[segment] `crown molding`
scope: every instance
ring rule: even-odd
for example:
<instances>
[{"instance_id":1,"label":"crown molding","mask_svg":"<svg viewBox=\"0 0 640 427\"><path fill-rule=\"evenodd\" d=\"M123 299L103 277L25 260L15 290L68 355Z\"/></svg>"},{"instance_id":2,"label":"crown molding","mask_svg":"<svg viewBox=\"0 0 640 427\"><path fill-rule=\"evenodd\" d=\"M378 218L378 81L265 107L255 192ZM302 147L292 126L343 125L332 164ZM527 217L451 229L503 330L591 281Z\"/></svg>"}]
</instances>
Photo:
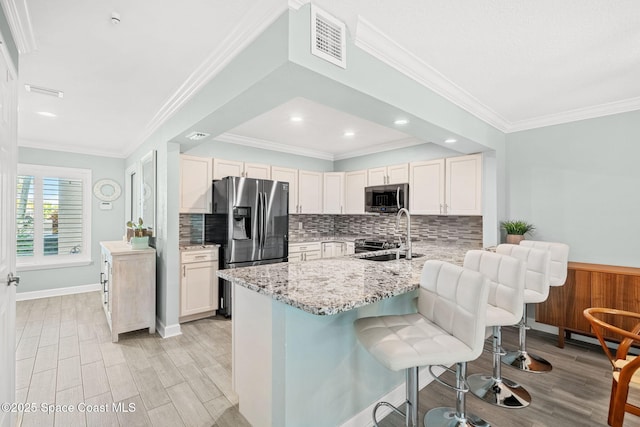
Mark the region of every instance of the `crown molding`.
<instances>
[{"instance_id":1,"label":"crown molding","mask_svg":"<svg viewBox=\"0 0 640 427\"><path fill-rule=\"evenodd\" d=\"M357 19L357 26L355 40L356 46L383 62L428 88L458 106L500 130L505 131L510 123L503 117L447 78L437 70L400 45L365 19L359 15Z\"/></svg>"},{"instance_id":2,"label":"crown molding","mask_svg":"<svg viewBox=\"0 0 640 427\"><path fill-rule=\"evenodd\" d=\"M61 144L50 141L35 140L20 138L18 140L18 147L32 148L52 151L56 151L97 156L117 158L124 158L128 157L121 152L110 151L69 144Z\"/></svg>"},{"instance_id":3,"label":"crown molding","mask_svg":"<svg viewBox=\"0 0 640 427\"><path fill-rule=\"evenodd\" d=\"M406 138L400 140L388 142L388 143L379 144L361 149L356 150L341 154L335 155L333 160L341 160L356 157L399 149L419 145L426 144L427 142L419 140L415 138Z\"/></svg>"},{"instance_id":4,"label":"crown molding","mask_svg":"<svg viewBox=\"0 0 640 427\"><path fill-rule=\"evenodd\" d=\"M518 121L509 126L506 132L509 133L538 128L566 123L616 114L632 111L640 110L640 97L636 97L620 101L611 102L589 107L570 110L564 112Z\"/></svg>"},{"instance_id":5,"label":"crown molding","mask_svg":"<svg viewBox=\"0 0 640 427\"><path fill-rule=\"evenodd\" d=\"M239 53L253 41L283 13L287 10L286 6L273 8L264 2L256 2L254 6L247 12L225 39L220 42L217 47L195 70L165 102L147 125L143 132L128 151L127 156L132 153L182 107L204 86L224 68Z\"/></svg>"},{"instance_id":6,"label":"crown molding","mask_svg":"<svg viewBox=\"0 0 640 427\"><path fill-rule=\"evenodd\" d=\"M248 146L255 148L281 152L315 158L334 161L334 157L331 153L284 144L262 139L255 138L229 133L224 133L214 138L214 140L233 144Z\"/></svg>"},{"instance_id":7,"label":"crown molding","mask_svg":"<svg viewBox=\"0 0 640 427\"><path fill-rule=\"evenodd\" d=\"M29 12L26 0L0 0L2 8L5 12L17 48L20 54L29 53L37 49L37 46L32 26Z\"/></svg>"}]
</instances>

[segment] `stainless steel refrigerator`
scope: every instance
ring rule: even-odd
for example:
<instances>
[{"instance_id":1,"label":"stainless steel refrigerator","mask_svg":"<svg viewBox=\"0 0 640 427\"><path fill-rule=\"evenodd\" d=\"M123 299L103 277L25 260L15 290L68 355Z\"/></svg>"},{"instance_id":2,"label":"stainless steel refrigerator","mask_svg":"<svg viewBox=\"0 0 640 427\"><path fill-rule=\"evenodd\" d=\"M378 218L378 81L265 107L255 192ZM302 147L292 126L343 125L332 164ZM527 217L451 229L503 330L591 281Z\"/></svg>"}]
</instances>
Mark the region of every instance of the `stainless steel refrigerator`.
<instances>
[{"instance_id":1,"label":"stainless steel refrigerator","mask_svg":"<svg viewBox=\"0 0 640 427\"><path fill-rule=\"evenodd\" d=\"M227 177L213 183L213 214L205 217L205 232L207 240L221 245L220 268L235 268L283 262L287 261L288 253L288 201L289 183L285 182L237 177ZM231 315L231 291L229 282L220 281L220 313L228 317Z\"/></svg>"}]
</instances>

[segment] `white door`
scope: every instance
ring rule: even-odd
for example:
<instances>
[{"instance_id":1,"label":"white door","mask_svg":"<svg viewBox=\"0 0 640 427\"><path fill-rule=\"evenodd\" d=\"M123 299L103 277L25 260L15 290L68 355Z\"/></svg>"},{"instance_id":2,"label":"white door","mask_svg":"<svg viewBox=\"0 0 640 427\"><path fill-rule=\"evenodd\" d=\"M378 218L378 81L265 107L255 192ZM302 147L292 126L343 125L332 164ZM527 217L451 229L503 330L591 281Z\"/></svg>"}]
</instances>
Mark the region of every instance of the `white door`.
<instances>
[{"instance_id":1,"label":"white door","mask_svg":"<svg viewBox=\"0 0 640 427\"><path fill-rule=\"evenodd\" d=\"M298 196L299 208L299 213L308 214L322 214L323 190L323 176L322 172L307 171L299 170L298 180L299 186Z\"/></svg>"},{"instance_id":2,"label":"white door","mask_svg":"<svg viewBox=\"0 0 640 427\"><path fill-rule=\"evenodd\" d=\"M323 174L324 184L324 189L323 193L324 195L323 204L323 213L328 214L342 214L344 211L344 172L331 172Z\"/></svg>"},{"instance_id":3,"label":"white door","mask_svg":"<svg viewBox=\"0 0 640 427\"><path fill-rule=\"evenodd\" d=\"M387 167L387 183L390 184L409 183L409 165L405 163L405 164L396 165Z\"/></svg>"},{"instance_id":4,"label":"white door","mask_svg":"<svg viewBox=\"0 0 640 427\"><path fill-rule=\"evenodd\" d=\"M252 163L245 163L244 166L245 177L259 179L271 179L271 171L270 165L266 164Z\"/></svg>"},{"instance_id":5,"label":"white door","mask_svg":"<svg viewBox=\"0 0 640 427\"><path fill-rule=\"evenodd\" d=\"M450 215L482 215L482 157L480 153L472 155L449 158L446 159L446 200L447 206L446 213Z\"/></svg>"},{"instance_id":6,"label":"white door","mask_svg":"<svg viewBox=\"0 0 640 427\"><path fill-rule=\"evenodd\" d=\"M445 192L445 163L444 159L440 159L431 161L415 162L410 163L409 200L409 211L414 214L435 215L444 214Z\"/></svg>"},{"instance_id":7,"label":"white door","mask_svg":"<svg viewBox=\"0 0 640 427\"><path fill-rule=\"evenodd\" d=\"M367 170L363 170L359 171L347 172L345 175L345 214L365 214L365 199L364 192L367 185Z\"/></svg>"},{"instance_id":8,"label":"white door","mask_svg":"<svg viewBox=\"0 0 640 427\"><path fill-rule=\"evenodd\" d=\"M9 66L4 55L6 49L2 47L0 55L0 237L0 294L0 403L11 403L15 401L15 288L9 280L9 275L15 274L15 206L16 170L17 160L16 93L15 86L16 76L14 70ZM13 413L0 410L0 427L9 427L13 421Z\"/></svg>"},{"instance_id":9,"label":"white door","mask_svg":"<svg viewBox=\"0 0 640 427\"><path fill-rule=\"evenodd\" d=\"M289 213L298 213L298 170L296 169L273 166L271 168L271 179L275 181L288 182L289 184Z\"/></svg>"},{"instance_id":10,"label":"white door","mask_svg":"<svg viewBox=\"0 0 640 427\"><path fill-rule=\"evenodd\" d=\"M214 158L213 161L213 180L219 180L228 176L242 177L244 170L244 166L243 162L239 161L226 160L222 159Z\"/></svg>"}]
</instances>

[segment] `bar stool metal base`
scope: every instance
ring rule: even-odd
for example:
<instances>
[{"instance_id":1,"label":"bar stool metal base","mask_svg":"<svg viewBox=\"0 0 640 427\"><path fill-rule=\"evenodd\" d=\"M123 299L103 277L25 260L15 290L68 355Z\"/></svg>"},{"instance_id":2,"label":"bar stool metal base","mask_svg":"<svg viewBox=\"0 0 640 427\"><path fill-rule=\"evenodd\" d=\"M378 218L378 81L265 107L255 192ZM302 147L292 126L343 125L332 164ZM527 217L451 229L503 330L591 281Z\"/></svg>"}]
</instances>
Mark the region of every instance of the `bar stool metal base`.
<instances>
[{"instance_id":1,"label":"bar stool metal base","mask_svg":"<svg viewBox=\"0 0 640 427\"><path fill-rule=\"evenodd\" d=\"M472 414L467 414L463 420L457 417L455 408L447 407L438 407L440 408L435 408L428 411L424 418L424 427L490 427L490 424L484 420Z\"/></svg>"},{"instance_id":2,"label":"bar stool metal base","mask_svg":"<svg viewBox=\"0 0 640 427\"><path fill-rule=\"evenodd\" d=\"M539 356L518 350L519 351L511 351L506 353L501 359L502 363L520 370L523 371L535 373L545 373L552 370L552 366L550 362Z\"/></svg>"},{"instance_id":3,"label":"bar stool metal base","mask_svg":"<svg viewBox=\"0 0 640 427\"><path fill-rule=\"evenodd\" d=\"M531 401L531 397L528 391L518 384L504 378L499 381L490 376L479 374L468 376L467 381L471 392L484 401L500 407L509 408L523 408L528 406Z\"/></svg>"}]
</instances>

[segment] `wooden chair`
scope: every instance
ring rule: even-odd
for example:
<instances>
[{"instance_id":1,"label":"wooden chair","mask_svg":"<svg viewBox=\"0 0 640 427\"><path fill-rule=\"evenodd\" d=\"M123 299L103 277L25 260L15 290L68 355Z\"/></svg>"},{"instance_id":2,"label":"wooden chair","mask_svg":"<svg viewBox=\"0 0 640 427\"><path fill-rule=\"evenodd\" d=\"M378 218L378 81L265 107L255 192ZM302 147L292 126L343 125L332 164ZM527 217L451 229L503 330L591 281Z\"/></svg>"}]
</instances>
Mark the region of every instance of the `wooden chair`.
<instances>
[{"instance_id":1,"label":"wooden chair","mask_svg":"<svg viewBox=\"0 0 640 427\"><path fill-rule=\"evenodd\" d=\"M626 411L640 417L640 407L627 403L629 387L640 389L640 372L636 372L640 367L640 357L627 355L632 344L640 344L640 313L607 308L588 308L582 312L589 322L612 366L613 372L613 378L608 417L608 424L613 427L622 427ZM636 323L631 330L622 329L612 325L596 317L596 315L608 315ZM609 337L617 335L623 338L614 357L605 341L605 334Z\"/></svg>"}]
</instances>

